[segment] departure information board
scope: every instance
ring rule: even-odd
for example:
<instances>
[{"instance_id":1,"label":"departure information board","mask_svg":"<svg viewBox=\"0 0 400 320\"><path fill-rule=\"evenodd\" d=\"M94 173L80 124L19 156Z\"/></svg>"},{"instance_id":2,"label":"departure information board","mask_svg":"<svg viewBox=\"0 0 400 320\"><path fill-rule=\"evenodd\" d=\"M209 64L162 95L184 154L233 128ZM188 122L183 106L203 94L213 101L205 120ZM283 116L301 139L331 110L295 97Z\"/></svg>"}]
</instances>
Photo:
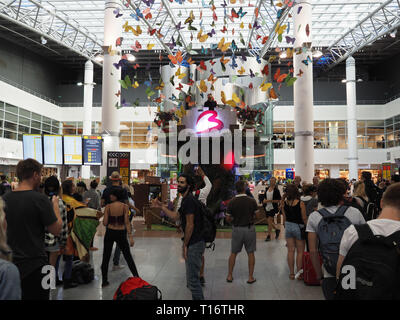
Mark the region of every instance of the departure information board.
<instances>
[{"instance_id":1,"label":"departure information board","mask_svg":"<svg viewBox=\"0 0 400 320\"><path fill-rule=\"evenodd\" d=\"M26 159L31 158L36 160L40 163L43 164L43 148L42 139L41 135L30 134L26 134L24 135L23 136L23 155L24 159Z\"/></svg>"},{"instance_id":2,"label":"departure information board","mask_svg":"<svg viewBox=\"0 0 400 320\"><path fill-rule=\"evenodd\" d=\"M102 165L102 137L100 136L83 136L83 164L86 165Z\"/></svg>"},{"instance_id":3,"label":"departure information board","mask_svg":"<svg viewBox=\"0 0 400 320\"><path fill-rule=\"evenodd\" d=\"M60 135L43 135L44 158L44 164L49 165L62 165L63 163L62 136Z\"/></svg>"},{"instance_id":4,"label":"departure information board","mask_svg":"<svg viewBox=\"0 0 400 320\"><path fill-rule=\"evenodd\" d=\"M69 165L82 165L82 137L80 136L66 135L64 137L64 164Z\"/></svg>"}]
</instances>

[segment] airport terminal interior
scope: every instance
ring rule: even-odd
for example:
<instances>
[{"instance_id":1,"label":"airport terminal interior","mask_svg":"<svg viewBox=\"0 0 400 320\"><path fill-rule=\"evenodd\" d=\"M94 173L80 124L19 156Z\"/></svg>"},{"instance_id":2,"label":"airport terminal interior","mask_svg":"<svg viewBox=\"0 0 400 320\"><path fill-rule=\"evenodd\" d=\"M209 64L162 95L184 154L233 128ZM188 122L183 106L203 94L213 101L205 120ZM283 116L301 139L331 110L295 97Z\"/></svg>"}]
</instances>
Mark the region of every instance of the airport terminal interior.
<instances>
[{"instance_id":1,"label":"airport terminal interior","mask_svg":"<svg viewBox=\"0 0 400 320\"><path fill-rule=\"evenodd\" d=\"M0 194L4 196L6 218L12 214L11 199L1 187L9 184L11 194L23 185L17 165L27 159L34 159L42 165L39 189L46 195L46 179L56 176L62 187L64 206L75 214L66 227L66 243L74 253L66 253L59 237L44 248L53 267L58 256L56 282L49 290L49 300L112 300L121 283L133 274L131 260L122 255L115 263L116 243L110 254L106 235L112 232L102 223L110 215L112 196L122 201L112 188L124 190L134 244L129 250L141 278L159 289L166 300L325 300L328 296L318 279L311 283L304 259L298 264L290 252L307 251L311 248L287 225L288 213L282 216L287 191L294 182L303 200L308 189L315 196L321 183L340 180L347 182L347 195L351 198L359 180L367 186L366 178L378 190L384 190L399 180L400 152L400 2L395 0L0 0ZM213 215L216 228L215 247L204 249L203 269L194 281L192 273L201 267L193 262L194 240L197 230L195 217L192 240L187 235L184 199L188 189L183 189L181 173L186 184L193 180L195 201L204 203ZM246 193L257 205L248 225L254 228L254 241L244 236L238 240L239 227L234 206L229 205L240 191L240 181L246 181ZM67 280L72 261L72 276L80 265L89 263L93 274L89 281ZM66 181L72 182L76 196L65 201ZM10 251L17 240L11 233L15 228L8 223ZM267 191L275 180L280 201ZM238 253L232 275L228 272L233 253ZM104 274L104 256L109 255L108 279ZM251 258L255 256L254 274L249 274ZM237 241L242 241L243 249L234 251ZM181 244L190 254L184 258ZM171 218L172 213L179 213L180 219ZM25 280L21 297L27 292ZM20 282L27 276L20 271ZM126 234L119 243L127 243Z\"/></svg>"}]
</instances>

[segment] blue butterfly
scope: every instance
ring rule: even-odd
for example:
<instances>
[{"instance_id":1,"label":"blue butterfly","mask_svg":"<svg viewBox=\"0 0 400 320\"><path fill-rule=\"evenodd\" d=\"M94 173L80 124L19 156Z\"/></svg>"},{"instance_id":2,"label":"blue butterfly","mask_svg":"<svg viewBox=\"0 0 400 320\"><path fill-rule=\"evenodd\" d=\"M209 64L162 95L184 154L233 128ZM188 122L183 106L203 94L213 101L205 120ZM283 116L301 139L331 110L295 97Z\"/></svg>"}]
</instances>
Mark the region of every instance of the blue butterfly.
<instances>
[{"instance_id":1,"label":"blue butterfly","mask_svg":"<svg viewBox=\"0 0 400 320\"><path fill-rule=\"evenodd\" d=\"M190 67L189 62L188 64L187 60L183 60L181 64L181 66L188 68Z\"/></svg>"},{"instance_id":2,"label":"blue butterfly","mask_svg":"<svg viewBox=\"0 0 400 320\"><path fill-rule=\"evenodd\" d=\"M205 4L205 2L206 1L202 0L202 7L205 8L209 8L210 6Z\"/></svg>"},{"instance_id":3,"label":"blue butterfly","mask_svg":"<svg viewBox=\"0 0 400 320\"><path fill-rule=\"evenodd\" d=\"M231 44L231 48L233 52L234 51L238 50L238 48L234 40L233 40Z\"/></svg>"},{"instance_id":4,"label":"blue butterfly","mask_svg":"<svg viewBox=\"0 0 400 320\"><path fill-rule=\"evenodd\" d=\"M148 80L144 82L144 86L145 84L148 88L149 87L153 84Z\"/></svg>"},{"instance_id":5,"label":"blue butterfly","mask_svg":"<svg viewBox=\"0 0 400 320\"><path fill-rule=\"evenodd\" d=\"M208 49L205 49L202 45L201 48L201 53L206 55L208 53Z\"/></svg>"},{"instance_id":6,"label":"blue butterfly","mask_svg":"<svg viewBox=\"0 0 400 320\"><path fill-rule=\"evenodd\" d=\"M180 3L178 4L182 5L184 1L182 0L175 0L175 2Z\"/></svg>"},{"instance_id":7,"label":"blue butterfly","mask_svg":"<svg viewBox=\"0 0 400 320\"><path fill-rule=\"evenodd\" d=\"M277 19L279 19L282 15L284 9L280 9L279 11L278 9L277 15Z\"/></svg>"},{"instance_id":8,"label":"blue butterfly","mask_svg":"<svg viewBox=\"0 0 400 320\"><path fill-rule=\"evenodd\" d=\"M241 6L239 10L237 13L241 19L242 18L243 18L246 13L247 15L247 12L243 12L243 8Z\"/></svg>"},{"instance_id":9,"label":"blue butterfly","mask_svg":"<svg viewBox=\"0 0 400 320\"><path fill-rule=\"evenodd\" d=\"M256 59L259 64L261 64L261 62L260 58L258 54L256 54Z\"/></svg>"},{"instance_id":10,"label":"blue butterfly","mask_svg":"<svg viewBox=\"0 0 400 320\"><path fill-rule=\"evenodd\" d=\"M132 13L130 16L137 20L138 22L139 20L139 18L144 18L144 17L139 8L136 8L136 14Z\"/></svg>"},{"instance_id":11,"label":"blue butterfly","mask_svg":"<svg viewBox=\"0 0 400 320\"><path fill-rule=\"evenodd\" d=\"M312 60L309 55L308 57L307 55L307 59L306 60L302 60L302 63L306 65L307 66L308 66L310 62L312 65Z\"/></svg>"}]
</instances>

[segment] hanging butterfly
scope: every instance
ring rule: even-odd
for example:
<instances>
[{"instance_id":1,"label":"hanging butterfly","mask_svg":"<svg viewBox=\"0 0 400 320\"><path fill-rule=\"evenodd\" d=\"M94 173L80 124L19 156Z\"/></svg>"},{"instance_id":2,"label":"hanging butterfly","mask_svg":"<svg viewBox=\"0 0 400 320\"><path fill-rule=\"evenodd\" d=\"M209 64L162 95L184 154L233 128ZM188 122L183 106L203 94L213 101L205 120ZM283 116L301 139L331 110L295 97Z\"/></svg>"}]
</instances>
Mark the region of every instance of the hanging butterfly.
<instances>
[{"instance_id":1,"label":"hanging butterfly","mask_svg":"<svg viewBox=\"0 0 400 320\"><path fill-rule=\"evenodd\" d=\"M261 64L261 60L258 54L256 54L256 60L258 64Z\"/></svg>"},{"instance_id":2,"label":"hanging butterfly","mask_svg":"<svg viewBox=\"0 0 400 320\"><path fill-rule=\"evenodd\" d=\"M302 60L302 63L306 65L307 66L308 66L310 62L312 65L312 60L309 55L308 57L307 55L307 59L306 60Z\"/></svg>"},{"instance_id":3,"label":"hanging butterfly","mask_svg":"<svg viewBox=\"0 0 400 320\"><path fill-rule=\"evenodd\" d=\"M206 72L207 68L203 60L199 62L201 63L199 65L200 69L205 70Z\"/></svg>"},{"instance_id":4,"label":"hanging butterfly","mask_svg":"<svg viewBox=\"0 0 400 320\"><path fill-rule=\"evenodd\" d=\"M118 18L124 15L121 13L120 12L120 11L118 8L116 9L112 12L116 15L115 18Z\"/></svg>"},{"instance_id":5,"label":"hanging butterfly","mask_svg":"<svg viewBox=\"0 0 400 320\"><path fill-rule=\"evenodd\" d=\"M115 95L118 97L120 97L121 93L121 92L119 89L118 91Z\"/></svg>"},{"instance_id":6,"label":"hanging butterfly","mask_svg":"<svg viewBox=\"0 0 400 320\"><path fill-rule=\"evenodd\" d=\"M116 46L121 46L122 45L123 37L118 37L116 40Z\"/></svg>"},{"instance_id":7,"label":"hanging butterfly","mask_svg":"<svg viewBox=\"0 0 400 320\"><path fill-rule=\"evenodd\" d=\"M299 68L299 73L295 76L300 77L302 76L304 72L300 69Z\"/></svg>"},{"instance_id":8,"label":"hanging butterfly","mask_svg":"<svg viewBox=\"0 0 400 320\"><path fill-rule=\"evenodd\" d=\"M244 52L241 52L241 57L240 57L243 62L247 61L247 57L246 57Z\"/></svg>"},{"instance_id":9,"label":"hanging butterfly","mask_svg":"<svg viewBox=\"0 0 400 320\"><path fill-rule=\"evenodd\" d=\"M234 40L232 40L231 46L231 50L234 51L238 50L238 48Z\"/></svg>"},{"instance_id":10,"label":"hanging butterfly","mask_svg":"<svg viewBox=\"0 0 400 320\"><path fill-rule=\"evenodd\" d=\"M142 45L136 40L135 45L132 45L131 47L135 52L139 52L140 49L142 49Z\"/></svg>"},{"instance_id":11,"label":"hanging butterfly","mask_svg":"<svg viewBox=\"0 0 400 320\"><path fill-rule=\"evenodd\" d=\"M264 44L268 41L269 37L268 36L264 36L266 37L263 37L262 42L262 44Z\"/></svg>"},{"instance_id":12,"label":"hanging butterfly","mask_svg":"<svg viewBox=\"0 0 400 320\"><path fill-rule=\"evenodd\" d=\"M118 71L120 67L122 68L124 66L125 62L126 61L122 59L117 63L113 63L113 65Z\"/></svg>"},{"instance_id":13,"label":"hanging butterfly","mask_svg":"<svg viewBox=\"0 0 400 320\"><path fill-rule=\"evenodd\" d=\"M308 23L306 26L306 34L308 38L310 35L310 27Z\"/></svg>"},{"instance_id":14,"label":"hanging butterfly","mask_svg":"<svg viewBox=\"0 0 400 320\"><path fill-rule=\"evenodd\" d=\"M133 67L135 70L141 66L139 64L135 64Z\"/></svg>"},{"instance_id":15,"label":"hanging butterfly","mask_svg":"<svg viewBox=\"0 0 400 320\"><path fill-rule=\"evenodd\" d=\"M248 12L243 12L243 8L241 6L239 10L237 13L237 14L240 18L240 19L244 17L244 15L248 14L246 13Z\"/></svg>"},{"instance_id":16,"label":"hanging butterfly","mask_svg":"<svg viewBox=\"0 0 400 320\"><path fill-rule=\"evenodd\" d=\"M296 39L294 38L292 38L289 36L284 37L286 38L286 41L288 44L292 43L294 45Z\"/></svg>"},{"instance_id":17,"label":"hanging butterfly","mask_svg":"<svg viewBox=\"0 0 400 320\"><path fill-rule=\"evenodd\" d=\"M214 29L212 29L211 32L207 33L208 36L211 37L214 35L216 35L216 33Z\"/></svg>"},{"instance_id":18,"label":"hanging butterfly","mask_svg":"<svg viewBox=\"0 0 400 320\"><path fill-rule=\"evenodd\" d=\"M154 5L155 0L142 0L149 8L153 3Z\"/></svg>"},{"instance_id":19,"label":"hanging butterfly","mask_svg":"<svg viewBox=\"0 0 400 320\"><path fill-rule=\"evenodd\" d=\"M251 68L250 71L250 77L253 78L255 77L255 75L252 70Z\"/></svg>"}]
</instances>

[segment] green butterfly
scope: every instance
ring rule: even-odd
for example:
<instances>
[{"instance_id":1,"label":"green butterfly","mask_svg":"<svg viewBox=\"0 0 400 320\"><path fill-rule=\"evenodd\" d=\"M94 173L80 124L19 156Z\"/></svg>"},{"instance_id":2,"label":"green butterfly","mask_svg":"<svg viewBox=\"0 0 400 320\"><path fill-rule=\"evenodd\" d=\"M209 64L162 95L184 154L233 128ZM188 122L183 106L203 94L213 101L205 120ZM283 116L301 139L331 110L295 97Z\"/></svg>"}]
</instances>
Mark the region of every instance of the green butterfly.
<instances>
[{"instance_id":1,"label":"green butterfly","mask_svg":"<svg viewBox=\"0 0 400 320\"><path fill-rule=\"evenodd\" d=\"M146 92L146 94L148 97L149 98L155 94L155 92L150 88L152 87L147 87Z\"/></svg>"},{"instance_id":2,"label":"green butterfly","mask_svg":"<svg viewBox=\"0 0 400 320\"><path fill-rule=\"evenodd\" d=\"M125 80L119 80L120 85L121 83L122 88L127 89L131 87L132 87L132 83L131 80L127 74L124 79Z\"/></svg>"},{"instance_id":3,"label":"green butterfly","mask_svg":"<svg viewBox=\"0 0 400 320\"><path fill-rule=\"evenodd\" d=\"M186 50L187 48L187 53L191 55L196 55L198 54L197 51L193 50L192 47L192 43L191 43L187 46Z\"/></svg>"},{"instance_id":4,"label":"green butterfly","mask_svg":"<svg viewBox=\"0 0 400 320\"><path fill-rule=\"evenodd\" d=\"M292 77L289 73L288 75L285 79L285 82L287 86L288 87L294 86L293 85L297 79L297 77Z\"/></svg>"}]
</instances>

